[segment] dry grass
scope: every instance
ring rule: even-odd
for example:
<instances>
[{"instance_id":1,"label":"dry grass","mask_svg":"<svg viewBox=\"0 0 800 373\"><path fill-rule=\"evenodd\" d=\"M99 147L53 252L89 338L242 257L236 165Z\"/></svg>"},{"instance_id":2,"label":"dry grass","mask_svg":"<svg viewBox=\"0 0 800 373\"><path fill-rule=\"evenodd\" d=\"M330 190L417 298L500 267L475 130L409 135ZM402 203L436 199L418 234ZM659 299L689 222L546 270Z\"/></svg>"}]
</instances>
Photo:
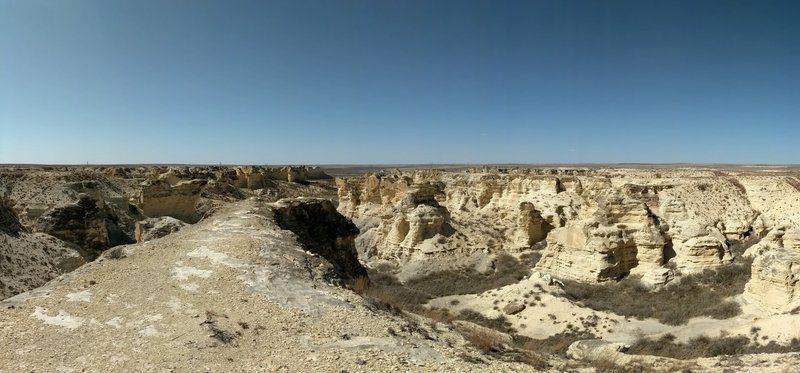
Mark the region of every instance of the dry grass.
<instances>
[{"instance_id":1,"label":"dry grass","mask_svg":"<svg viewBox=\"0 0 800 373\"><path fill-rule=\"evenodd\" d=\"M750 277L750 262L746 261L740 263L724 266L716 270L707 270L702 273L685 276L679 282L653 292L636 279L627 278L610 285L589 285L571 281L564 281L566 294L570 299L582 302L587 307L597 310L606 310L622 315L641 319L654 317L664 324L675 325L685 324L691 317L706 316L718 319L725 319L738 315L741 311L739 305L725 299L743 292L744 286Z\"/></svg>"},{"instance_id":2,"label":"dry grass","mask_svg":"<svg viewBox=\"0 0 800 373\"><path fill-rule=\"evenodd\" d=\"M504 341L495 334L483 331L476 331L469 333L464 333L463 335L470 344L484 353L489 353L502 352L505 348Z\"/></svg>"}]
</instances>

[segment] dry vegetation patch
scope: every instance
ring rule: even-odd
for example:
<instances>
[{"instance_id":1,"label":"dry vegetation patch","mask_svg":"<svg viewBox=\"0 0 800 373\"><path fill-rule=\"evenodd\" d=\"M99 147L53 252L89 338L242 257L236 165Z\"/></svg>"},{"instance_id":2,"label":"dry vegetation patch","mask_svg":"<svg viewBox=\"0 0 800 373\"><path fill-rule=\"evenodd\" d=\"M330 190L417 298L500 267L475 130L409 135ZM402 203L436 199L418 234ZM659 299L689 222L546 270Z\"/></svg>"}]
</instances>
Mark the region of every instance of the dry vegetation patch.
<instances>
[{"instance_id":1,"label":"dry vegetation patch","mask_svg":"<svg viewBox=\"0 0 800 373\"><path fill-rule=\"evenodd\" d=\"M781 353L800 352L800 339L795 338L787 345L781 345L772 340L766 345L753 344L747 336L724 336L713 338L703 336L694 338L685 343L675 343L675 335L667 334L658 339L641 338L632 344L627 353L632 354L661 356L685 360L706 357L729 355L764 353Z\"/></svg>"},{"instance_id":2,"label":"dry vegetation patch","mask_svg":"<svg viewBox=\"0 0 800 373\"><path fill-rule=\"evenodd\" d=\"M626 278L610 285L590 285L572 281L564 281L566 294L571 300L579 301L589 308L609 311L620 315L634 317L639 319L654 318L665 324L672 325L684 324L692 317L707 316L717 319L726 319L741 314L740 305L726 298L743 293L745 284L750 278L751 262L743 261L739 263L723 266L716 270L706 270L700 273L685 276L678 281L654 292L635 278Z\"/></svg>"},{"instance_id":3,"label":"dry vegetation patch","mask_svg":"<svg viewBox=\"0 0 800 373\"><path fill-rule=\"evenodd\" d=\"M369 280L355 280L350 287L356 292L381 303L385 303L414 312L418 312L422 305L435 298L452 295L474 294L516 283L528 276L540 257L540 253L532 253L524 254L518 259L506 253L498 255L494 263L495 270L486 274L478 272L472 268L438 271L402 283L392 274L369 269Z\"/></svg>"},{"instance_id":4,"label":"dry vegetation patch","mask_svg":"<svg viewBox=\"0 0 800 373\"><path fill-rule=\"evenodd\" d=\"M539 252L532 252L521 255L519 259L507 254L501 254L495 259L494 266L495 270L486 274L478 272L471 268L435 272L409 281L403 284L392 274L369 269L369 278L358 278L350 282L350 288L362 296L375 307L397 313L407 311L422 315L436 321L448 324L455 320L463 320L513 336L514 342L510 345L502 343L492 333L479 333L463 334L466 340L485 355L500 360L520 362L542 369L548 366L546 360L537 351L522 348L520 336L515 335L516 331L505 317L489 318L476 311L465 309L455 314L444 308L430 308L423 306L431 299L452 295L474 294L516 283L528 276L540 257ZM464 360L476 363L483 363L481 359L466 355Z\"/></svg>"}]
</instances>

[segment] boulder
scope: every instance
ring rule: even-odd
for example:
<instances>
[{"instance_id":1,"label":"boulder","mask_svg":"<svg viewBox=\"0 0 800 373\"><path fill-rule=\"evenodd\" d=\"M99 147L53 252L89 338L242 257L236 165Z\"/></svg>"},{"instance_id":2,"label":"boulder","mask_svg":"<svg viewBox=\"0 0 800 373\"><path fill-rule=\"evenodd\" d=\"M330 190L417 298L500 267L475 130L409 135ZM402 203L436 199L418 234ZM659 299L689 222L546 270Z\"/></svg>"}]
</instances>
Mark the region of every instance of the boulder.
<instances>
[{"instance_id":1,"label":"boulder","mask_svg":"<svg viewBox=\"0 0 800 373\"><path fill-rule=\"evenodd\" d=\"M578 360L586 360L590 361L601 360L606 360L613 361L630 348L630 346L622 343L613 343L598 339L593 340L580 340L572 343L567 350L567 357Z\"/></svg>"},{"instance_id":2,"label":"boulder","mask_svg":"<svg viewBox=\"0 0 800 373\"><path fill-rule=\"evenodd\" d=\"M503 312L509 315L513 315L523 311L526 307L525 304L518 302L510 302L503 308Z\"/></svg>"}]
</instances>

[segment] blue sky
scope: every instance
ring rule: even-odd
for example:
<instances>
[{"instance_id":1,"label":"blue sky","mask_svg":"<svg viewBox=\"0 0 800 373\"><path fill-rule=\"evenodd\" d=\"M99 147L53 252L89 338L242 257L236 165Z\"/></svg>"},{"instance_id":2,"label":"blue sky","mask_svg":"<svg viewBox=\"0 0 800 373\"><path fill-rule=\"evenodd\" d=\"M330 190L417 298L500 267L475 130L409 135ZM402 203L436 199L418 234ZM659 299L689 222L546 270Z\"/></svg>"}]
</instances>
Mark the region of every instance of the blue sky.
<instances>
[{"instance_id":1,"label":"blue sky","mask_svg":"<svg viewBox=\"0 0 800 373\"><path fill-rule=\"evenodd\" d=\"M800 1L363 1L43 0L0 0L0 163L176 163L279 164L390 163L675 163L800 163L800 26Z\"/></svg>"}]
</instances>

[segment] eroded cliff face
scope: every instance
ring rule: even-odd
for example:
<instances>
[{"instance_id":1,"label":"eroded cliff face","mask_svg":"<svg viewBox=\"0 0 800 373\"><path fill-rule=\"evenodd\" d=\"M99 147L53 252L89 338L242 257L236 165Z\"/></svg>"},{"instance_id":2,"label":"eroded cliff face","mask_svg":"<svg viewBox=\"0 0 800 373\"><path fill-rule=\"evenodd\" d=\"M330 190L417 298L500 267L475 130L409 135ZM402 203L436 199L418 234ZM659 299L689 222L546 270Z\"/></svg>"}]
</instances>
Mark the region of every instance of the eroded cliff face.
<instances>
[{"instance_id":1,"label":"eroded cliff face","mask_svg":"<svg viewBox=\"0 0 800 373\"><path fill-rule=\"evenodd\" d=\"M466 371L523 371L531 369L522 363L488 359L479 365L459 356L475 354L464 339L447 328L432 326L420 317L383 311L354 293L317 276L319 268L339 267L338 278L354 278L364 270L350 272L330 241L339 242L337 249L350 248L353 258L352 237L359 231L336 211L330 201L286 200L273 204L254 198L226 205L217 214L160 239L122 247L125 257L106 258L49 284L39 291L0 301L0 360L3 371L133 371L167 369L193 372L199 367L213 371L390 371L402 367L413 370ZM27 351L23 360L18 351Z\"/></svg>"},{"instance_id":2,"label":"eroded cliff face","mask_svg":"<svg viewBox=\"0 0 800 373\"><path fill-rule=\"evenodd\" d=\"M455 256L477 252L521 252L543 248L537 270L584 282L602 282L633 274L656 286L672 278L672 268L686 274L722 266L735 260L730 246L748 237L762 237L783 225L800 222L794 210L785 206L800 205L800 194L786 175L760 176L745 172L693 169L646 170L642 169L522 169L500 170L484 168L458 172L420 170L413 172L384 172L337 180L340 212L354 220L363 233L355 240L362 260L390 259L402 262Z\"/></svg>"},{"instance_id":3,"label":"eroded cliff face","mask_svg":"<svg viewBox=\"0 0 800 373\"><path fill-rule=\"evenodd\" d=\"M0 300L41 285L63 273L71 271L85 263L78 251L61 240L43 233L31 233L26 230L19 221L10 201L0 198Z\"/></svg>"},{"instance_id":4,"label":"eroded cliff face","mask_svg":"<svg viewBox=\"0 0 800 373\"><path fill-rule=\"evenodd\" d=\"M183 221L189 223L196 223L200 218L198 214L197 207L201 192L208 181L201 179L195 179L193 180L181 181L173 185L163 180L150 180L143 183L137 206L142 210L144 215L152 217L169 216Z\"/></svg>"},{"instance_id":5,"label":"eroded cliff face","mask_svg":"<svg viewBox=\"0 0 800 373\"><path fill-rule=\"evenodd\" d=\"M329 281L351 280L361 277L367 277L367 271L358 260L354 241L359 232L358 228L349 220L340 214L330 200L318 199L287 199L276 202L273 211L273 216L276 223L280 228L291 231L296 235L297 239L307 250L324 258L331 267L330 272L323 276Z\"/></svg>"},{"instance_id":6,"label":"eroded cliff face","mask_svg":"<svg viewBox=\"0 0 800 373\"><path fill-rule=\"evenodd\" d=\"M745 288L744 298L770 313L780 313L800 311L800 250L793 248L776 248L756 258L752 265L752 276Z\"/></svg>"},{"instance_id":7,"label":"eroded cliff face","mask_svg":"<svg viewBox=\"0 0 800 373\"><path fill-rule=\"evenodd\" d=\"M561 226L575 211L572 206L576 197L575 193L558 193L563 186L556 177L529 177L489 174L467 174L459 175L427 170L406 174L371 174L362 178L336 179L339 190L339 210L357 223L363 232L356 243L363 258L377 258L406 260L447 255L467 254L481 250L496 250L519 251L527 248L544 238L553 227Z\"/></svg>"},{"instance_id":8,"label":"eroded cliff face","mask_svg":"<svg viewBox=\"0 0 800 373\"><path fill-rule=\"evenodd\" d=\"M119 220L109 210L105 203L94 199L86 195L81 195L76 203L58 207L49 210L38 218L34 226L36 231L45 233L72 244L78 249L85 260L90 261L95 259L102 251L117 245L132 243L133 241L118 225Z\"/></svg>"},{"instance_id":9,"label":"eroded cliff face","mask_svg":"<svg viewBox=\"0 0 800 373\"><path fill-rule=\"evenodd\" d=\"M560 276L586 282L601 281L621 278L635 271L643 275L665 263L664 249L666 245L666 240L658 225L658 220L643 202L617 195L595 198L594 211L590 217L568 221L564 227L557 228L547 236L547 244L542 257L537 266L542 270L555 272Z\"/></svg>"}]
</instances>

